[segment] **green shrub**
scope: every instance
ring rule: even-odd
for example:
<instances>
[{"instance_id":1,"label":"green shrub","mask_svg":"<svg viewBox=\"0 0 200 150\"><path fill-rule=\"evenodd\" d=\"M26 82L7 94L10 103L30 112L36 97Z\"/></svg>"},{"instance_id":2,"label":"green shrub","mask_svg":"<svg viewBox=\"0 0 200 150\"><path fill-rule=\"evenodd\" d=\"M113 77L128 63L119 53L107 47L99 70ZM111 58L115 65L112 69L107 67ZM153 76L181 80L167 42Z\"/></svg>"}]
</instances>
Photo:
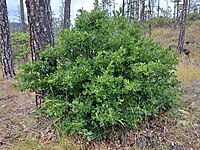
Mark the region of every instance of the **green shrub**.
<instances>
[{"instance_id":1,"label":"green shrub","mask_svg":"<svg viewBox=\"0 0 200 150\"><path fill-rule=\"evenodd\" d=\"M14 54L14 60L19 63L23 62L27 62L29 53L30 51L29 41L29 37L28 33L16 32L15 32L11 34L11 44Z\"/></svg>"},{"instance_id":2,"label":"green shrub","mask_svg":"<svg viewBox=\"0 0 200 150\"><path fill-rule=\"evenodd\" d=\"M139 123L146 117L157 114L161 111L171 109L177 102L179 93L177 89L179 84L173 71L175 69L174 65L178 63L174 53L165 49L152 40L141 36L140 29L129 23L128 20L120 16L116 16L112 18L107 17L107 12L102 12L96 8L90 12L84 11L79 15L76 21L75 26L71 31L67 30L63 32L55 49L47 48L42 54L44 59L33 63L29 63L23 66L24 71L19 77L21 81L21 89L40 90L46 91L43 105L39 112L49 117L53 118L61 131L81 135L89 140L94 139L100 140L106 138L110 132L118 128L125 128L129 129ZM57 67L49 66L49 60L57 59Z\"/></svg>"}]
</instances>

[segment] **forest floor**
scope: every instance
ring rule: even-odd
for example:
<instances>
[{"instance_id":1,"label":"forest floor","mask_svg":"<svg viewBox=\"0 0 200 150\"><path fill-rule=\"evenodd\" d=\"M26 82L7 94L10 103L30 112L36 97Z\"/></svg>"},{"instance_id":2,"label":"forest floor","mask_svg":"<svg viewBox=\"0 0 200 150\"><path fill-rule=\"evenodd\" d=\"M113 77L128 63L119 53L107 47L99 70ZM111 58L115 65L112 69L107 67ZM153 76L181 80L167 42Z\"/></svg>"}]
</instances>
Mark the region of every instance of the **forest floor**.
<instances>
[{"instance_id":1,"label":"forest floor","mask_svg":"<svg viewBox=\"0 0 200 150\"><path fill-rule=\"evenodd\" d=\"M101 142L85 142L77 137L73 138L68 135L64 136L60 136L53 127L54 125L52 121L43 118L39 120L35 117L35 98L34 93L28 92L21 92L12 85L17 81L11 80L2 80L2 73L0 70L0 149L29 150L53 150L76 149L131 149L135 150L140 149L151 149L182 150L200 150L200 36L197 34L200 33L200 26L187 28L186 39L189 43L187 48L191 50L191 54L190 58L182 57L176 71L178 77L182 84L183 94L180 98L181 107L175 110L162 114L158 117L150 118L148 124L144 125L141 131L136 131L134 130L127 132L126 136L123 140L113 139ZM171 29L158 29L153 33L156 40L165 46L172 44L176 44L177 40L178 32L171 31Z\"/></svg>"}]
</instances>

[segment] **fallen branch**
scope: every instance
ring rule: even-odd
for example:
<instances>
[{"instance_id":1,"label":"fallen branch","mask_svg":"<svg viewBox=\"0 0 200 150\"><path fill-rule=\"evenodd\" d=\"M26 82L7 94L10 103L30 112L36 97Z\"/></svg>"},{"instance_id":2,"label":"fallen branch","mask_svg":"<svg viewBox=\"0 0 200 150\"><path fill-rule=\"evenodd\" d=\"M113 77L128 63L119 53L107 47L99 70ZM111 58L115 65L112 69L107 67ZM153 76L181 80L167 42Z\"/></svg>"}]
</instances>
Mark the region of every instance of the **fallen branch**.
<instances>
[{"instance_id":1,"label":"fallen branch","mask_svg":"<svg viewBox=\"0 0 200 150\"><path fill-rule=\"evenodd\" d=\"M14 97L14 95L7 95L7 96L0 98L0 102L2 100L5 100L10 99Z\"/></svg>"}]
</instances>

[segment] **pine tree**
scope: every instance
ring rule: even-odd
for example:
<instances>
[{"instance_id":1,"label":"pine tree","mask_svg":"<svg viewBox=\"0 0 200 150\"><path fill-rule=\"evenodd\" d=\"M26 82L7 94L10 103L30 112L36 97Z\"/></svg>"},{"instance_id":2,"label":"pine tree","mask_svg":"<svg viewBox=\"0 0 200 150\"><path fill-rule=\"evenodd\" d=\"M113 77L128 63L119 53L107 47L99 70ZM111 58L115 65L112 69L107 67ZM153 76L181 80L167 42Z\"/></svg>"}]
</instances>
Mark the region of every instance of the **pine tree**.
<instances>
[{"instance_id":1,"label":"pine tree","mask_svg":"<svg viewBox=\"0 0 200 150\"><path fill-rule=\"evenodd\" d=\"M70 18L71 4L71 0L65 0L64 14L64 28L69 28L70 24Z\"/></svg>"},{"instance_id":2,"label":"pine tree","mask_svg":"<svg viewBox=\"0 0 200 150\"><path fill-rule=\"evenodd\" d=\"M26 26L25 22L24 9L24 5L23 0L20 0L20 14L21 26L21 30L22 32L26 32Z\"/></svg>"},{"instance_id":3,"label":"pine tree","mask_svg":"<svg viewBox=\"0 0 200 150\"><path fill-rule=\"evenodd\" d=\"M141 4L140 17L141 25L144 33L145 25L145 0L141 0Z\"/></svg>"},{"instance_id":4,"label":"pine tree","mask_svg":"<svg viewBox=\"0 0 200 150\"><path fill-rule=\"evenodd\" d=\"M186 24L187 10L188 0L183 0L183 7L181 21L180 27L180 31L178 45L177 49L179 53L182 53L183 51L184 42L185 32Z\"/></svg>"},{"instance_id":5,"label":"pine tree","mask_svg":"<svg viewBox=\"0 0 200 150\"><path fill-rule=\"evenodd\" d=\"M52 15L50 3L50 0L26 0L26 4L28 17L29 28L30 40L30 44L32 56L32 60L34 61L42 59L39 55L38 50L44 50L47 45L54 46L54 38L52 30ZM36 91L36 106L41 106L41 102L44 95L44 91L40 90L42 91ZM55 65L55 62L52 64Z\"/></svg>"},{"instance_id":6,"label":"pine tree","mask_svg":"<svg viewBox=\"0 0 200 150\"><path fill-rule=\"evenodd\" d=\"M50 3L50 0L26 0L26 4L28 17L29 28L30 40L30 44L32 55L32 60L34 61L40 59L38 54L38 50L44 50L47 45L54 46L54 38L52 30L52 15Z\"/></svg>"},{"instance_id":7,"label":"pine tree","mask_svg":"<svg viewBox=\"0 0 200 150\"><path fill-rule=\"evenodd\" d=\"M2 55L3 74L3 77L6 78L13 78L14 74L15 75L13 59L13 53L11 47L10 38L10 34L8 18L8 14L6 0L0 0L0 47Z\"/></svg>"}]
</instances>

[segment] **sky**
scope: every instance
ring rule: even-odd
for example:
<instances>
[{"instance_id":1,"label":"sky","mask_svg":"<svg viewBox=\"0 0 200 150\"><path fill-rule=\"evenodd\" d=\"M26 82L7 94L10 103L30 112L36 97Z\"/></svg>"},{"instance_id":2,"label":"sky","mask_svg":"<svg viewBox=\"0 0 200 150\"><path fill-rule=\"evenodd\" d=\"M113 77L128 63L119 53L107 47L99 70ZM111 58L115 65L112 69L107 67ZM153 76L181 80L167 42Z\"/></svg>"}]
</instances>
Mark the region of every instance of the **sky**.
<instances>
[{"instance_id":1,"label":"sky","mask_svg":"<svg viewBox=\"0 0 200 150\"><path fill-rule=\"evenodd\" d=\"M91 10L93 6L93 4L95 0L70 0L72 1L71 8L71 16L72 20L75 19L77 12L77 10L81 9L82 7L87 10ZM17 13L19 9L18 10L19 5L19 1L21 0L6 0L7 2L9 18L9 20L17 22L19 21L18 16L17 18L18 13ZM59 13L59 8L61 5L61 1L63 0L51 0L51 6L52 10L55 15L59 16L60 12ZM122 0L115 0L115 1L117 5L121 4Z\"/></svg>"},{"instance_id":2,"label":"sky","mask_svg":"<svg viewBox=\"0 0 200 150\"><path fill-rule=\"evenodd\" d=\"M81 9L82 7L87 10L91 10L93 6L93 4L95 0L70 0L72 1L71 8L71 15L72 23L75 18L76 18L77 10ZM19 1L21 0L5 0L7 1L9 17L9 20L15 22L19 22L19 17L16 16L19 16L18 10L19 6ZM59 8L61 5L61 1L63 0L51 0L51 7L54 14L58 17L60 13ZM123 0L115 0L116 6L116 8L120 6L121 5ZM161 7L166 7L166 0L161 0ZM26 8L25 9L26 11Z\"/></svg>"}]
</instances>

